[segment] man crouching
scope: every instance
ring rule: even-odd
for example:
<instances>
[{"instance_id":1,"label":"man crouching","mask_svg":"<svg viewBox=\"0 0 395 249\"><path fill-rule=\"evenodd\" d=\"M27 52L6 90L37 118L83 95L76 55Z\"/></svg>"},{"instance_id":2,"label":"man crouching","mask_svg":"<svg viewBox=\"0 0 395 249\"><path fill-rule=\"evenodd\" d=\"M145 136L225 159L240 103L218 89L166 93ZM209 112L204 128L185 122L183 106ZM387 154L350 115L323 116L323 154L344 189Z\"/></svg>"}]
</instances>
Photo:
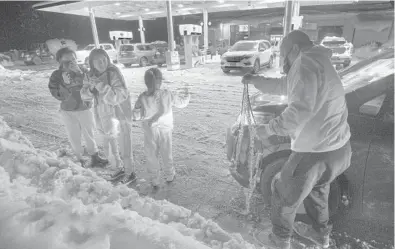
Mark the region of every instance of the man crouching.
<instances>
[{"instance_id":1,"label":"man crouching","mask_svg":"<svg viewBox=\"0 0 395 249\"><path fill-rule=\"evenodd\" d=\"M331 51L323 47L313 45L308 36L299 30L295 30L285 36L280 47L280 62L287 77L280 79L272 79L248 74L243 77L243 84L254 84L256 88L265 93L276 94L288 94L288 105L282 114L268 123L257 127L258 136L262 139L266 139L272 135L287 136L291 137L291 147L292 153L280 172L274 179L272 183L272 198L271 221L273 225L272 234L269 235L270 246L277 248L290 248L290 240L293 231L324 248L328 248L331 228L328 224L329 219L328 200L331 183L350 166L351 155L350 136L350 129L347 121L348 113L343 85L336 71L330 62ZM297 209L303 203L307 214L313 222L312 227L294 224Z\"/></svg>"}]
</instances>

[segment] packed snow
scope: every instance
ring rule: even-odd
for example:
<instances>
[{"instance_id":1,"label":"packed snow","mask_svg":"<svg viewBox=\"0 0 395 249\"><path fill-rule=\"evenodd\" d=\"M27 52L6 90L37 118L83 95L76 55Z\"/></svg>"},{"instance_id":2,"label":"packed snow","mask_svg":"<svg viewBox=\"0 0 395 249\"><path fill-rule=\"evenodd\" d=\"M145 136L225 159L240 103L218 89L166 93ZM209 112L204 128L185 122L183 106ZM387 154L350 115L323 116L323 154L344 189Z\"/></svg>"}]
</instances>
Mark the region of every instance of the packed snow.
<instances>
[{"instance_id":1,"label":"packed snow","mask_svg":"<svg viewBox=\"0 0 395 249\"><path fill-rule=\"evenodd\" d=\"M178 249L198 249L213 248L246 249L255 247L242 239L240 235L227 233L215 223L185 208L173 204L165 200L161 201L156 201L148 197L140 197L136 191L125 186L115 187L91 170L82 168L74 163L68 158L58 158L55 153L34 148L31 142L20 132L9 127L4 120L0 119L0 244L6 248L20 249L27 248L76 249L81 248L88 249L129 248L129 244L135 248L154 249L167 248Z\"/></svg>"}]
</instances>

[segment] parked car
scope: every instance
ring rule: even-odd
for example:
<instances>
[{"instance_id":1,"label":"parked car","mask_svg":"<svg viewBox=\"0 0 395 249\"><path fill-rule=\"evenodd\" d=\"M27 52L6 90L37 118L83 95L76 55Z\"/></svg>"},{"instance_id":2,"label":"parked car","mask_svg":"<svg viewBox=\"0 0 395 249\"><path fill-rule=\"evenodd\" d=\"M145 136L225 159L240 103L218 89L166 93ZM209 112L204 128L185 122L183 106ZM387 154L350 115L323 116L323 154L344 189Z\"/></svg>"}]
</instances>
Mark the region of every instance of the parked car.
<instances>
[{"instance_id":1,"label":"parked car","mask_svg":"<svg viewBox=\"0 0 395 249\"><path fill-rule=\"evenodd\" d=\"M345 68L349 66L352 60L352 57L354 50L353 44L348 42L345 38L341 37L330 37L327 36L321 41L321 45L328 48L332 50L333 53L331 59L333 64L337 65L335 66L341 65Z\"/></svg>"},{"instance_id":2,"label":"parked car","mask_svg":"<svg viewBox=\"0 0 395 249\"><path fill-rule=\"evenodd\" d=\"M270 42L265 40L259 40L255 41L241 41L237 42L230 48L228 52L224 53L221 58L221 68L224 73L228 73L232 70L238 70L247 69L251 70L255 73L259 72L262 66L272 67L273 63L274 56Z\"/></svg>"},{"instance_id":3,"label":"parked car","mask_svg":"<svg viewBox=\"0 0 395 249\"><path fill-rule=\"evenodd\" d=\"M122 44L119 49L118 58L119 63L123 64L125 67L129 67L133 64L138 64L141 66L139 67L144 67L148 65L149 64L154 62L154 57L157 51L154 46L153 46L149 44Z\"/></svg>"},{"instance_id":4,"label":"parked car","mask_svg":"<svg viewBox=\"0 0 395 249\"><path fill-rule=\"evenodd\" d=\"M91 44L82 49L83 50L78 50L76 51L77 59L77 63L81 65L82 64L84 64L88 66L88 60L90 52L95 48L95 44ZM109 56L113 63L117 63L117 52L113 44L109 43L101 43L103 44L99 44L99 48L101 48L105 50Z\"/></svg>"},{"instance_id":5,"label":"parked car","mask_svg":"<svg viewBox=\"0 0 395 249\"><path fill-rule=\"evenodd\" d=\"M160 42L162 43L157 42L156 43L152 43L149 45L152 45L156 50L156 52L153 58L153 60L152 62L160 67L164 64L166 64L166 53L168 50L168 43L166 42Z\"/></svg>"},{"instance_id":6,"label":"parked car","mask_svg":"<svg viewBox=\"0 0 395 249\"><path fill-rule=\"evenodd\" d=\"M46 43L35 43L30 46L30 47L29 51L23 53L24 60L24 64L27 65L40 65L44 63L48 62L54 59L54 57L51 52L50 52Z\"/></svg>"},{"instance_id":7,"label":"parked car","mask_svg":"<svg viewBox=\"0 0 395 249\"><path fill-rule=\"evenodd\" d=\"M346 93L346 97L349 114L348 120L351 131L351 143L353 154L350 168L332 183L329 199L329 208L331 220L336 221L347 219L348 223L367 224L375 229L370 230L376 240L385 235L393 243L394 205L394 52L394 48L384 51L380 54L356 64L340 72ZM281 169L291 153L289 137L270 136L265 143L255 138L255 149L264 155L260 160L257 175L257 188L263 195L265 202L270 204L272 179ZM247 150L249 143L247 126L240 126L237 121L227 132L227 157L230 163L231 174L238 183L244 187L249 188L249 173L247 161ZM250 96L251 107L257 123L267 123L270 119L279 115L286 107L286 101L284 97L259 93ZM240 159L236 162L237 145L240 141L243 145L240 154ZM236 134L243 127L245 136L240 140ZM303 206L298 212L303 214ZM359 225L356 229L362 229L363 225Z\"/></svg>"}]
</instances>

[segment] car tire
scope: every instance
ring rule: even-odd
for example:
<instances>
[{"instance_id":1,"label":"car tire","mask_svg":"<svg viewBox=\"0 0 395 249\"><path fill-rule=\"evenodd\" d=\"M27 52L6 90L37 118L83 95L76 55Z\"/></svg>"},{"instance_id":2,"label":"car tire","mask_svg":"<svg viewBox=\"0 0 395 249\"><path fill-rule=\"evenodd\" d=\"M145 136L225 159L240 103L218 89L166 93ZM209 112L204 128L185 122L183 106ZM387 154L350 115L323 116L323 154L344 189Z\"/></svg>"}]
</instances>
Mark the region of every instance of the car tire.
<instances>
[{"instance_id":1,"label":"car tire","mask_svg":"<svg viewBox=\"0 0 395 249\"><path fill-rule=\"evenodd\" d=\"M259 60L255 60L253 68L253 71L251 71L255 74L259 73L260 69L260 61Z\"/></svg>"},{"instance_id":2,"label":"car tire","mask_svg":"<svg viewBox=\"0 0 395 249\"><path fill-rule=\"evenodd\" d=\"M228 74L230 73L230 70L228 69L222 69L223 73Z\"/></svg>"},{"instance_id":3,"label":"car tire","mask_svg":"<svg viewBox=\"0 0 395 249\"><path fill-rule=\"evenodd\" d=\"M146 67L148 64L148 59L145 57L143 57L141 58L139 63L140 67Z\"/></svg>"},{"instance_id":4,"label":"car tire","mask_svg":"<svg viewBox=\"0 0 395 249\"><path fill-rule=\"evenodd\" d=\"M272 194L271 187L273 179L280 171L288 159L288 157L281 157L273 160L265 166L265 168L262 172L260 177L259 188L260 193L263 195L263 199L265 204L271 206L271 198ZM328 204L329 206L329 215L331 219L335 218L342 210L341 190L341 186L339 180L335 179L331 184L331 189L330 191Z\"/></svg>"},{"instance_id":5,"label":"car tire","mask_svg":"<svg viewBox=\"0 0 395 249\"><path fill-rule=\"evenodd\" d=\"M125 63L127 64L122 64L127 68L131 67L131 64L129 63Z\"/></svg>"},{"instance_id":6,"label":"car tire","mask_svg":"<svg viewBox=\"0 0 395 249\"><path fill-rule=\"evenodd\" d=\"M269 60L268 67L269 69L273 67L273 61L274 59L272 55Z\"/></svg>"},{"instance_id":7,"label":"car tire","mask_svg":"<svg viewBox=\"0 0 395 249\"><path fill-rule=\"evenodd\" d=\"M41 65L42 63L42 61L40 57L36 56L35 55L32 59L33 64L36 65Z\"/></svg>"},{"instance_id":8,"label":"car tire","mask_svg":"<svg viewBox=\"0 0 395 249\"><path fill-rule=\"evenodd\" d=\"M113 63L116 64L119 62L117 60L113 60Z\"/></svg>"}]
</instances>

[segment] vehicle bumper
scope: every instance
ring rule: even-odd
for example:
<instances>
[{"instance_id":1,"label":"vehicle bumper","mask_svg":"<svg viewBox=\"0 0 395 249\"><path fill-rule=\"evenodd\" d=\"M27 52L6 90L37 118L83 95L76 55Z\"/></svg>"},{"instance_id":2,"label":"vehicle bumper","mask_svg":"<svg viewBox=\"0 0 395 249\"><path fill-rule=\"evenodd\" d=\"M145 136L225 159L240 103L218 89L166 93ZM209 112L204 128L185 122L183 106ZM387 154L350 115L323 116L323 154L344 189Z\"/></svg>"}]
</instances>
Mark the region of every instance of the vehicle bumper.
<instances>
[{"instance_id":1,"label":"vehicle bumper","mask_svg":"<svg viewBox=\"0 0 395 249\"><path fill-rule=\"evenodd\" d=\"M125 64L138 64L139 62L138 58L124 58L118 57L118 63Z\"/></svg>"},{"instance_id":2,"label":"vehicle bumper","mask_svg":"<svg viewBox=\"0 0 395 249\"><path fill-rule=\"evenodd\" d=\"M341 64L350 63L352 59L350 56L332 56L331 58L331 62L334 64Z\"/></svg>"},{"instance_id":3,"label":"vehicle bumper","mask_svg":"<svg viewBox=\"0 0 395 249\"><path fill-rule=\"evenodd\" d=\"M166 59L164 56L163 58L161 57L157 58L153 58L152 61L153 64L166 64Z\"/></svg>"},{"instance_id":4,"label":"vehicle bumper","mask_svg":"<svg viewBox=\"0 0 395 249\"><path fill-rule=\"evenodd\" d=\"M222 60L221 63L221 67L222 69L233 70L239 70L248 69L252 69L254 64L252 61L252 60L247 59L239 62L229 62L225 60Z\"/></svg>"}]
</instances>

